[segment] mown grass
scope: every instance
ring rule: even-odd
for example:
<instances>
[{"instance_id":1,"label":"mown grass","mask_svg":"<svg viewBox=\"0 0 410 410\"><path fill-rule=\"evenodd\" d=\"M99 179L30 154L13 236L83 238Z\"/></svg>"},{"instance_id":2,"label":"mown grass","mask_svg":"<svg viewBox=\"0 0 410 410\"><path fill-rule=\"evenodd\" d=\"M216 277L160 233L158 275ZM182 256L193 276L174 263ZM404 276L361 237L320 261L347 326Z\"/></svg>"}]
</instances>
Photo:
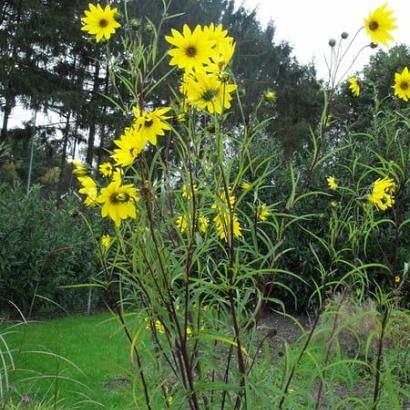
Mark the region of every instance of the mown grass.
<instances>
[{"instance_id":1,"label":"mown grass","mask_svg":"<svg viewBox=\"0 0 410 410\"><path fill-rule=\"evenodd\" d=\"M58 403L58 407L89 409L99 408L122 409L133 408L132 379L128 376L131 370L127 342L119 324L110 314L99 314L91 316L76 316L54 320L19 325L13 329L13 333L7 336L7 343L13 351L16 370L10 373L10 381L14 404L25 398L32 401L32 406L39 403Z\"/></svg>"}]
</instances>

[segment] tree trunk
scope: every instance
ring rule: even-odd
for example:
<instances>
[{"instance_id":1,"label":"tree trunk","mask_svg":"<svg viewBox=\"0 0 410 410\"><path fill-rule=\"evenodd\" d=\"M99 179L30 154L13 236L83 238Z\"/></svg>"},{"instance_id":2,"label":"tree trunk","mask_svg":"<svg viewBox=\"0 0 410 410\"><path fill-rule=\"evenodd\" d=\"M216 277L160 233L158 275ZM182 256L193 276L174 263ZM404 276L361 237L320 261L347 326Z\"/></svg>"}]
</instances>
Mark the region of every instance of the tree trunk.
<instances>
[{"instance_id":1,"label":"tree trunk","mask_svg":"<svg viewBox=\"0 0 410 410\"><path fill-rule=\"evenodd\" d=\"M96 130L96 112L97 108L95 106L95 102L99 88L99 76L100 66L98 61L96 62L94 75L92 95L89 104L91 114L89 117L90 122L89 131L87 151L86 158L86 163L92 166L93 159L94 153L94 146Z\"/></svg>"},{"instance_id":2,"label":"tree trunk","mask_svg":"<svg viewBox=\"0 0 410 410\"><path fill-rule=\"evenodd\" d=\"M8 122L11 112L13 106L12 99L11 97L7 97L6 100L4 111L3 122L1 131L0 136L0 142L5 142L7 138Z\"/></svg>"},{"instance_id":3,"label":"tree trunk","mask_svg":"<svg viewBox=\"0 0 410 410\"><path fill-rule=\"evenodd\" d=\"M58 186L56 194L57 196L57 204L59 205L61 204L65 174L65 167L67 155L67 151L69 135L70 127L71 111L67 114L66 123L64 128L63 137L63 142L61 158L60 165L60 174Z\"/></svg>"},{"instance_id":4,"label":"tree trunk","mask_svg":"<svg viewBox=\"0 0 410 410\"><path fill-rule=\"evenodd\" d=\"M105 137L105 127L103 122L100 127L100 141L99 148L98 152L97 165L100 165L103 161L105 155L104 151ZM109 85L109 76L108 65L107 63L105 79L104 91L104 95L108 95ZM106 114L107 109L107 105L106 103L103 107L102 116L104 120L104 118Z\"/></svg>"},{"instance_id":5,"label":"tree trunk","mask_svg":"<svg viewBox=\"0 0 410 410\"><path fill-rule=\"evenodd\" d=\"M4 142L7 138L8 122L12 109L15 103L15 95L13 91L13 85L11 80L12 76L12 72L17 61L18 53L18 47L17 36L21 19L22 13L23 0L20 0L17 7L15 23L16 27L14 34L15 37L13 47L11 51L11 60L13 63L10 68L7 79L4 93L6 97L5 98L5 104L3 122L1 131L0 136L0 142Z\"/></svg>"}]
</instances>

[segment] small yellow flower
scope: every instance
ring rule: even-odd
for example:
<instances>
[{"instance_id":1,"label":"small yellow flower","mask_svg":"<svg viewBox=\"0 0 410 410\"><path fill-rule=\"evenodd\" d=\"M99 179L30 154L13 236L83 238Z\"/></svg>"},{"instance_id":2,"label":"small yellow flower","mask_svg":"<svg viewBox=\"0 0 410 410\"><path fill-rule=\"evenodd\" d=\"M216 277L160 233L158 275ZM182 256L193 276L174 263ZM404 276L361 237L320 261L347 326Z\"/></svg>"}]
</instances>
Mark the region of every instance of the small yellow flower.
<instances>
[{"instance_id":1,"label":"small yellow flower","mask_svg":"<svg viewBox=\"0 0 410 410\"><path fill-rule=\"evenodd\" d=\"M179 113L176 118L178 123L182 123L181 124L186 122L186 114L184 113Z\"/></svg>"},{"instance_id":2,"label":"small yellow flower","mask_svg":"<svg viewBox=\"0 0 410 410\"><path fill-rule=\"evenodd\" d=\"M387 2L384 5L378 8L369 14L368 18L364 20L364 24L366 31L370 38L372 42L376 44L380 43L387 46L389 41L394 40L390 32L398 27L394 24L396 19L392 15L393 11L387 9Z\"/></svg>"},{"instance_id":3,"label":"small yellow flower","mask_svg":"<svg viewBox=\"0 0 410 410\"><path fill-rule=\"evenodd\" d=\"M105 234L101 236L100 242L102 247L106 249L108 249L112 241L112 239L110 235Z\"/></svg>"},{"instance_id":4,"label":"small yellow flower","mask_svg":"<svg viewBox=\"0 0 410 410\"><path fill-rule=\"evenodd\" d=\"M236 85L220 81L218 75L201 70L197 70L185 76L181 89L187 99L187 103L199 110L205 110L212 114L213 113L221 114L224 109L230 109L232 98L231 94L237 87Z\"/></svg>"},{"instance_id":5,"label":"small yellow flower","mask_svg":"<svg viewBox=\"0 0 410 410\"><path fill-rule=\"evenodd\" d=\"M205 233L206 233L207 229L208 229L209 219L205 216L201 214L199 214L198 221L198 228L200 232Z\"/></svg>"},{"instance_id":6,"label":"small yellow flower","mask_svg":"<svg viewBox=\"0 0 410 410\"><path fill-rule=\"evenodd\" d=\"M100 174L104 177L109 177L112 175L113 169L112 165L108 162L104 162L99 166L99 170Z\"/></svg>"},{"instance_id":7,"label":"small yellow flower","mask_svg":"<svg viewBox=\"0 0 410 410\"><path fill-rule=\"evenodd\" d=\"M214 44L213 49L216 53L216 55L211 57L212 62L207 64L205 71L218 74L219 73L223 73L229 64L231 60L235 50L235 46L234 39L227 35L227 30L223 29L222 25L215 26L213 22L209 26L204 26L204 34L208 35L208 40Z\"/></svg>"},{"instance_id":8,"label":"small yellow flower","mask_svg":"<svg viewBox=\"0 0 410 410\"><path fill-rule=\"evenodd\" d=\"M246 181L243 181L241 184L241 186L242 190L246 192L247 191L248 191L252 188L252 184Z\"/></svg>"},{"instance_id":9,"label":"small yellow flower","mask_svg":"<svg viewBox=\"0 0 410 410\"><path fill-rule=\"evenodd\" d=\"M80 194L86 195L86 198L84 202L86 206L92 207L97 205L97 201L96 203L98 193L97 186L95 182L92 178L88 176L83 176L85 177L78 177L79 182L81 183L82 187L79 191Z\"/></svg>"},{"instance_id":10,"label":"small yellow flower","mask_svg":"<svg viewBox=\"0 0 410 410\"><path fill-rule=\"evenodd\" d=\"M261 203L257 208L257 219L261 221L266 221L270 214L270 213L267 207L266 203Z\"/></svg>"},{"instance_id":11,"label":"small yellow flower","mask_svg":"<svg viewBox=\"0 0 410 410\"><path fill-rule=\"evenodd\" d=\"M356 97L359 96L360 92L360 86L358 81L356 77L353 76L348 79L349 84L349 88L354 96Z\"/></svg>"},{"instance_id":12,"label":"small yellow flower","mask_svg":"<svg viewBox=\"0 0 410 410\"><path fill-rule=\"evenodd\" d=\"M401 277L398 275L397 274L394 278L394 282L395 284L399 284L401 281Z\"/></svg>"},{"instance_id":13,"label":"small yellow flower","mask_svg":"<svg viewBox=\"0 0 410 410\"><path fill-rule=\"evenodd\" d=\"M155 320L154 325L155 329L159 331L158 332L162 334L165 333L165 329L164 326L160 320ZM145 318L144 319L145 323L145 327L146 329L150 329L151 327L150 319L147 317Z\"/></svg>"},{"instance_id":14,"label":"small yellow flower","mask_svg":"<svg viewBox=\"0 0 410 410\"><path fill-rule=\"evenodd\" d=\"M168 107L158 108L152 111L146 111L137 106L133 110L135 117L134 123L133 125L144 141L148 141L153 145L157 145L157 136L164 136L166 131L171 129L170 125L165 121L171 117L164 115L172 109Z\"/></svg>"},{"instance_id":15,"label":"small yellow flower","mask_svg":"<svg viewBox=\"0 0 410 410\"><path fill-rule=\"evenodd\" d=\"M394 89L394 94L400 98L407 102L410 98L410 74L407 66L405 66L401 73L395 73L395 83L393 87Z\"/></svg>"},{"instance_id":16,"label":"small yellow flower","mask_svg":"<svg viewBox=\"0 0 410 410\"><path fill-rule=\"evenodd\" d=\"M272 103L276 101L277 99L277 95L275 91L271 90L266 90L263 95L264 100L267 102Z\"/></svg>"},{"instance_id":17,"label":"small yellow flower","mask_svg":"<svg viewBox=\"0 0 410 410\"><path fill-rule=\"evenodd\" d=\"M182 187L182 197L188 200L192 199L192 190L195 194L198 191L197 186L196 184L193 184L192 189L190 185L188 185L184 184Z\"/></svg>"},{"instance_id":18,"label":"small yellow flower","mask_svg":"<svg viewBox=\"0 0 410 410\"><path fill-rule=\"evenodd\" d=\"M123 135L118 139L114 140L114 144L119 148L114 149L112 157L115 162L115 165L122 167L126 167L132 165L138 156L144 149L146 141L138 131L134 127L125 128Z\"/></svg>"},{"instance_id":19,"label":"small yellow flower","mask_svg":"<svg viewBox=\"0 0 410 410\"><path fill-rule=\"evenodd\" d=\"M176 218L176 225L180 232L183 233L186 231L188 226L186 217L183 215L181 215Z\"/></svg>"},{"instance_id":20,"label":"small yellow flower","mask_svg":"<svg viewBox=\"0 0 410 410\"><path fill-rule=\"evenodd\" d=\"M81 162L77 160L71 160L70 162L74 167L73 171L71 172L77 176L85 176L87 173L87 166Z\"/></svg>"},{"instance_id":21,"label":"small yellow flower","mask_svg":"<svg viewBox=\"0 0 410 410\"><path fill-rule=\"evenodd\" d=\"M81 30L86 31L88 34L96 36L96 41L99 42L104 38L108 41L113 33L114 34L117 28L121 26L115 19L117 12L116 8L110 9L112 8L108 5L103 9L99 4L95 5L89 3L89 10L85 10L85 17L80 18L84 24Z\"/></svg>"},{"instance_id":22,"label":"small yellow flower","mask_svg":"<svg viewBox=\"0 0 410 410\"><path fill-rule=\"evenodd\" d=\"M331 190L336 190L338 188L338 184L336 180L333 176L330 176L326 178L328 185Z\"/></svg>"},{"instance_id":23,"label":"small yellow flower","mask_svg":"<svg viewBox=\"0 0 410 410\"><path fill-rule=\"evenodd\" d=\"M117 177L106 187L101 189L100 195L96 198L98 202L103 204L101 211L102 217L110 217L118 228L120 226L122 219L132 218L136 218L136 211L135 202L139 200L139 197L137 193L137 189L131 184L122 185L121 178Z\"/></svg>"},{"instance_id":24,"label":"small yellow flower","mask_svg":"<svg viewBox=\"0 0 410 410\"><path fill-rule=\"evenodd\" d=\"M368 201L372 204L381 210L385 210L393 206L395 202L393 194L396 192L397 186L394 180L390 178L386 177L382 179L380 178L375 181L373 185L372 192L368 196Z\"/></svg>"}]
</instances>

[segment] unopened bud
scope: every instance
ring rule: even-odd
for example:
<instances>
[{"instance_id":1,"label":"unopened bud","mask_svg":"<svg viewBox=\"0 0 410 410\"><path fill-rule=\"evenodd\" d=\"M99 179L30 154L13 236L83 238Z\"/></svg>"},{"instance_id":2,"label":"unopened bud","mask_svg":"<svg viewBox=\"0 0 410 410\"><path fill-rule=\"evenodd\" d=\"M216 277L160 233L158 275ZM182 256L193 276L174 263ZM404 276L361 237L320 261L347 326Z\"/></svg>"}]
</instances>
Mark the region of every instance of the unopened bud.
<instances>
[{"instance_id":1,"label":"unopened bud","mask_svg":"<svg viewBox=\"0 0 410 410\"><path fill-rule=\"evenodd\" d=\"M218 77L221 82L227 82L229 79L229 73L225 71L224 71L220 73L219 73Z\"/></svg>"},{"instance_id":2,"label":"unopened bud","mask_svg":"<svg viewBox=\"0 0 410 410\"><path fill-rule=\"evenodd\" d=\"M343 39L347 39L349 35L347 32L342 32L341 35L342 40Z\"/></svg>"},{"instance_id":3,"label":"unopened bud","mask_svg":"<svg viewBox=\"0 0 410 410\"><path fill-rule=\"evenodd\" d=\"M131 22L131 26L133 30L138 30L138 28L139 28L141 24L141 20L139 19L132 19Z\"/></svg>"},{"instance_id":4,"label":"unopened bud","mask_svg":"<svg viewBox=\"0 0 410 410\"><path fill-rule=\"evenodd\" d=\"M370 43L370 48L374 49L378 47L378 44L373 42Z\"/></svg>"},{"instance_id":5,"label":"unopened bud","mask_svg":"<svg viewBox=\"0 0 410 410\"><path fill-rule=\"evenodd\" d=\"M334 39L330 39L328 43L328 44L330 47L334 47L336 44L336 40Z\"/></svg>"}]
</instances>

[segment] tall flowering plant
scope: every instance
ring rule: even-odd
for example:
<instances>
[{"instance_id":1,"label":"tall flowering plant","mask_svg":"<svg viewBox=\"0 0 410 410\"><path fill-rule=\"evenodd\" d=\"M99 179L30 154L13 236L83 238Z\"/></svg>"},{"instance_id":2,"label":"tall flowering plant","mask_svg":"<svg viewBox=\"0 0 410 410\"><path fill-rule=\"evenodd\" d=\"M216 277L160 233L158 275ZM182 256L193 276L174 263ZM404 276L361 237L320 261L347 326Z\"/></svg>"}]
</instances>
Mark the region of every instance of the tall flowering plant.
<instances>
[{"instance_id":1,"label":"tall flowering plant","mask_svg":"<svg viewBox=\"0 0 410 410\"><path fill-rule=\"evenodd\" d=\"M114 235L103 235L99 249L104 271L104 279L100 283L111 298L116 298L114 282L123 289L115 308L127 332L144 394L140 399L148 409L166 408L179 403L194 409L217 405L241 407L246 400L247 382L251 374L253 357L256 353L255 322L263 297L256 283L258 277L270 274L277 256L274 238L264 238L266 255L258 250L262 234L261 226L269 224L272 211L268 205L258 200L258 192L269 172L267 165L259 167L259 173L247 190L242 189L243 177L248 167L255 167L257 159L250 159L248 151L256 132L245 125L239 126L237 135L227 135L224 124L232 104L238 104L237 86L230 64L235 52L235 41L221 24L198 25L192 28L186 25L163 36L155 30L151 43L143 44L139 35L127 30L128 21L124 21L123 42L126 67L119 67L114 59L109 62L108 68L114 83L123 84L131 94L132 103L121 105L121 95L110 96L131 119L123 133L115 138L110 160L100 165L101 183L91 178L82 164L74 164L86 205L100 208L102 217L111 220ZM83 29L100 41L109 40L119 27L117 10L90 5L83 20ZM154 103L155 85L166 80L170 74L179 77L179 87L171 91L168 100ZM156 78L155 67L162 59L168 59L170 72L161 78ZM156 374L147 370L144 356L147 349L155 358L158 367ZM256 218L246 216L241 206L250 196L251 191L256 199L251 204ZM136 311L137 330L132 334L125 318L132 310ZM165 56L156 56L158 41L164 41L170 46ZM241 152L239 161L229 154L233 146ZM150 336L150 343L140 343L141 333ZM251 230L255 236L250 243L244 239Z\"/></svg>"},{"instance_id":2,"label":"tall flowering plant","mask_svg":"<svg viewBox=\"0 0 410 410\"><path fill-rule=\"evenodd\" d=\"M255 122L245 121L228 131L226 120L234 104L241 113L240 89L230 68L237 44L221 24L212 23L190 27L186 24L164 35L159 30L167 16L169 3L165 1L163 17L148 43L132 30L126 9L120 25L118 10L91 4L83 19L83 30L96 37L97 42L108 41L122 28L123 59L119 62L111 55L106 65L116 89L126 89L129 99L117 93L108 97L130 121L120 135L115 136L110 159L99 167L101 179L92 178L82 163L74 163L85 205L100 208L101 216L111 221L111 235L104 235L98 248L103 270L97 285L103 289L128 338L142 393L134 398L138 408L170 408L211 409L270 408L273 397L279 409L285 405L296 370L318 324L327 292L353 283L349 279L359 273L362 282L369 266L358 262L358 249L368 238L373 225L373 210L387 211L394 206L400 178L391 177L386 161L375 172L380 176L364 187L364 178L358 178L357 187L346 187L337 174L326 177L330 191L311 188L320 169L331 164L336 155L329 138L330 105L336 90L339 61L345 54L341 50L334 54L334 64L330 70L330 90L324 90L324 109L317 131L312 129L312 148L308 163L300 166L294 161L287 165L289 180L286 202L273 205L261 201L261 193L274 190L271 178L277 152L256 156L252 152L253 143L261 135L268 120L259 121L256 107ZM255 330L266 303L281 305L273 291L280 287L293 292L282 280L287 276L306 285L308 280L283 268L280 261L290 250L286 245L286 233L294 226L325 248L329 255L329 266L318 258L314 245L308 247L316 258L320 281L314 283L312 299L317 297L319 308L313 327L296 361L286 365L280 381L260 381L270 362L260 363L258 356L269 331L261 339ZM339 196L341 200L348 198L345 209L334 198L329 205L332 209L325 240L307 226L307 222L323 217L321 213L297 214L299 204L312 198ZM391 38L390 31L395 28L391 13L383 6L366 18L364 27L373 42L387 43ZM178 87L162 100L154 97L156 88L171 76L178 77ZM396 75L395 94L406 101L408 69ZM357 77L349 76L349 89L358 98L362 87ZM276 92L268 89L258 104L275 104ZM160 78L156 73L157 66L168 58L169 72ZM339 280L334 277L337 264L350 271ZM345 263L346 234L354 262ZM158 55L158 44L161 40L170 47L164 56ZM359 223L353 222L349 214L357 211ZM319 376L324 379L327 357ZM358 166L355 160L351 167L353 175ZM350 142L340 150L355 148ZM320 406L321 387L316 401Z\"/></svg>"}]
</instances>

